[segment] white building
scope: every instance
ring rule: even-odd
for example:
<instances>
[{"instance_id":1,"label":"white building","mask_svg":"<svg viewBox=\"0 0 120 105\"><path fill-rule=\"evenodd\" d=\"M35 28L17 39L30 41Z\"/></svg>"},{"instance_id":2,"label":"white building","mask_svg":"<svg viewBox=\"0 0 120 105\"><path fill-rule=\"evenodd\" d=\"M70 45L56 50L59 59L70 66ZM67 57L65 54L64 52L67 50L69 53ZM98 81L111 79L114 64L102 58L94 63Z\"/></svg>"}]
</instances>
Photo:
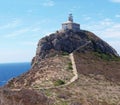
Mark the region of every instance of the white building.
<instances>
[{"instance_id":1,"label":"white building","mask_svg":"<svg viewBox=\"0 0 120 105\"><path fill-rule=\"evenodd\" d=\"M63 31L68 30L69 30L69 29L74 31L77 32L75 31L80 31L80 24L75 23L73 22L73 18L72 14L69 14L68 21L64 23L62 23L62 30L65 30Z\"/></svg>"}]
</instances>

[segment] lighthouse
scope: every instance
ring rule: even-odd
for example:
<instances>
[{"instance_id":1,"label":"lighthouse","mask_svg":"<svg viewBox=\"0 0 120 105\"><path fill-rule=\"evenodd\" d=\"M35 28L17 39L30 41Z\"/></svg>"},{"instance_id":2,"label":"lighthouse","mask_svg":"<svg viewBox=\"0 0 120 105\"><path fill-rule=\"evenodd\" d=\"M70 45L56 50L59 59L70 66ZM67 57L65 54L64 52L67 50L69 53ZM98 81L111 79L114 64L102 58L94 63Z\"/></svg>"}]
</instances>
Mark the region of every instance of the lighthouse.
<instances>
[{"instance_id":1,"label":"lighthouse","mask_svg":"<svg viewBox=\"0 0 120 105\"><path fill-rule=\"evenodd\" d=\"M62 24L62 30L66 31L67 30L72 30L76 32L80 31L80 24L76 23L74 23L72 14L69 14L68 19L68 21L63 23Z\"/></svg>"}]
</instances>

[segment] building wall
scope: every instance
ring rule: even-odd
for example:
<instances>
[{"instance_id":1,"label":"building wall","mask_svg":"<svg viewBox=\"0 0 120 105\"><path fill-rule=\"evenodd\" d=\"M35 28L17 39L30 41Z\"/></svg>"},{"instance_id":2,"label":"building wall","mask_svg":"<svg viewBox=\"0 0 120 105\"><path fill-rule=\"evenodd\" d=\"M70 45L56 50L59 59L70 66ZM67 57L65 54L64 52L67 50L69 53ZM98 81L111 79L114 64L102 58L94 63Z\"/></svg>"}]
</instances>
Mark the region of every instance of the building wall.
<instances>
[{"instance_id":1,"label":"building wall","mask_svg":"<svg viewBox=\"0 0 120 105\"><path fill-rule=\"evenodd\" d=\"M66 23L62 24L62 29L64 30L68 29L72 29L72 24L70 23Z\"/></svg>"},{"instance_id":2,"label":"building wall","mask_svg":"<svg viewBox=\"0 0 120 105\"><path fill-rule=\"evenodd\" d=\"M80 29L80 25L75 23L72 24L72 29L75 31L79 31Z\"/></svg>"},{"instance_id":3,"label":"building wall","mask_svg":"<svg viewBox=\"0 0 120 105\"><path fill-rule=\"evenodd\" d=\"M75 31L79 31L80 29L80 25L75 23L63 23L62 26L63 31L64 30L71 29Z\"/></svg>"}]
</instances>

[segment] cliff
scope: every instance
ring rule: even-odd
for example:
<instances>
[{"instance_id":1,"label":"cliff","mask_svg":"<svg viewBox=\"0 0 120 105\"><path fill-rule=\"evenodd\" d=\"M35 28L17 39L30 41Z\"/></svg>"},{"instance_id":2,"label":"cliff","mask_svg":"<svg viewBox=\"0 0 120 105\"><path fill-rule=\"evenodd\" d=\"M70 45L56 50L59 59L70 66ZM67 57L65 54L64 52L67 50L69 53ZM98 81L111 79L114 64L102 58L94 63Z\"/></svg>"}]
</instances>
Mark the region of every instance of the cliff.
<instances>
[{"instance_id":1,"label":"cliff","mask_svg":"<svg viewBox=\"0 0 120 105\"><path fill-rule=\"evenodd\" d=\"M5 86L5 87L10 89L5 93L1 90L2 95L1 95L4 99L9 101L12 99L8 98L11 96L15 99L15 102L20 102L24 105L29 105L29 102L25 103L23 96L23 91L29 91L34 95L32 102L36 105L41 105L41 103L47 105L111 105L115 104L115 105L119 104L120 100L120 63L120 58L116 51L111 46L91 32L83 30L78 31L80 32L75 32L71 30L67 30L63 32L57 32L44 37L38 41L36 54L32 61L32 68L27 72L9 81ZM8 91L9 92L8 96L7 100L5 96ZM26 99L31 100L32 95ZM17 96L17 100L15 94L20 94L20 96ZM36 98L37 95L40 98ZM43 102L39 102L40 99ZM1 104L4 105L6 104ZM8 104L11 105L13 104Z\"/></svg>"}]
</instances>

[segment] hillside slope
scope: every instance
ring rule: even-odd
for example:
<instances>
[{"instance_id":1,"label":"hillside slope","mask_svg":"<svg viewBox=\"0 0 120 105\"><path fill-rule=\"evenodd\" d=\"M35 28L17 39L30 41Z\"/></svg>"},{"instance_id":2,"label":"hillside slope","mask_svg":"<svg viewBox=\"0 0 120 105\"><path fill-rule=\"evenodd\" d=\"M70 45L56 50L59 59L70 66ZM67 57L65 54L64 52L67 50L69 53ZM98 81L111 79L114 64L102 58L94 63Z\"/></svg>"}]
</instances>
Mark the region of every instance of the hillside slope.
<instances>
[{"instance_id":1,"label":"hillside slope","mask_svg":"<svg viewBox=\"0 0 120 105\"><path fill-rule=\"evenodd\" d=\"M81 51L76 51L72 54L74 54L74 58L75 60L78 73L78 77L77 81L74 82L68 86L67 86L60 88L56 88L45 90L44 91L45 94L50 98L54 99L55 101L55 105L78 105L119 105L120 103L120 78L119 80L120 72L120 59L118 56L116 59L114 58L109 59L110 61L107 59L104 59L97 55L96 56L96 52L92 51L89 51L83 52L83 49L81 53Z\"/></svg>"},{"instance_id":2,"label":"hillside slope","mask_svg":"<svg viewBox=\"0 0 120 105\"><path fill-rule=\"evenodd\" d=\"M32 66L31 70L24 74L16 78L14 78L9 82L8 82L7 86L13 88L21 88L25 87L30 88L35 88L40 87L38 88L52 87L56 85L56 81L60 80L66 83L74 76L72 72L71 63L71 61L68 54L67 55L63 53L64 54L55 55L49 58L45 59L44 59L40 62L37 63Z\"/></svg>"},{"instance_id":3,"label":"hillside slope","mask_svg":"<svg viewBox=\"0 0 120 105\"><path fill-rule=\"evenodd\" d=\"M34 88L36 92L45 94L48 100L50 99L52 101L47 101L52 103L46 103L46 102L44 99L43 102L44 104L49 105L119 105L120 101L120 79L116 75L120 76L120 58L118 57L116 58L104 59L100 56L97 55L96 52L89 50L85 52L82 49L82 52L79 50L76 51L74 51L73 54L74 58L78 73L78 79L71 84L63 86L64 87L57 87L45 89L45 87L43 88L42 89L40 85L36 87L38 88ZM17 100L14 102L18 101L19 103L21 98ZM13 91L11 92L14 94L17 92ZM36 105L41 105L40 103L38 104L33 104ZM20 93L22 90L24 89L20 89ZM39 99L35 99L36 101ZM24 104L22 105L26 105L28 104ZM87 48L85 47L84 47L85 49ZM107 69L105 68L106 66L107 68ZM110 76L111 78L108 77ZM31 96L28 98L29 99Z\"/></svg>"},{"instance_id":4,"label":"hillside slope","mask_svg":"<svg viewBox=\"0 0 120 105\"><path fill-rule=\"evenodd\" d=\"M91 46L94 46L90 43L85 46L80 47L80 48L75 51L74 52L74 57L76 64L77 70L79 74L82 74L87 76L92 75L102 75L108 80L114 82L120 82L120 57L113 55L105 53L99 52L92 50Z\"/></svg>"}]
</instances>

